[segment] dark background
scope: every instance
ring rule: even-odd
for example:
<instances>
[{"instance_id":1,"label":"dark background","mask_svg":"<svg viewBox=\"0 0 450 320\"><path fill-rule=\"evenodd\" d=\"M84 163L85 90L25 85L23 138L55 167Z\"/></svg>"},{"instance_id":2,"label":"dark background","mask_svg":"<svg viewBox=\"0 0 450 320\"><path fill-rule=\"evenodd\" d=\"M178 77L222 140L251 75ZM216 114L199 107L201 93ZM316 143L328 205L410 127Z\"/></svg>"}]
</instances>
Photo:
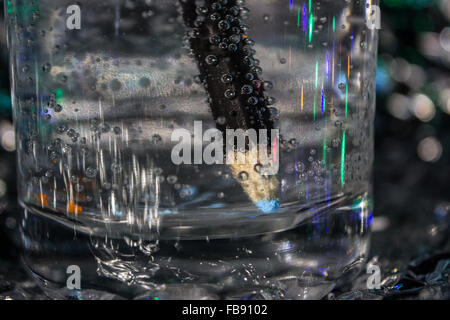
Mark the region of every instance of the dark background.
<instances>
[{"instance_id":1,"label":"dark background","mask_svg":"<svg viewBox=\"0 0 450 320\"><path fill-rule=\"evenodd\" d=\"M372 262L380 264L382 275L382 290L367 290L365 283L367 275L362 274L352 287L338 288L328 298L353 299L450 299L450 228L450 161L450 0L381 0L382 22L380 39L377 83L376 156L374 175L375 207L371 255ZM17 223L13 213L17 210L15 188L15 169L11 103L8 76L8 65L4 26L1 20L0 29L0 266L0 299L45 298L21 269L15 245Z\"/></svg>"}]
</instances>

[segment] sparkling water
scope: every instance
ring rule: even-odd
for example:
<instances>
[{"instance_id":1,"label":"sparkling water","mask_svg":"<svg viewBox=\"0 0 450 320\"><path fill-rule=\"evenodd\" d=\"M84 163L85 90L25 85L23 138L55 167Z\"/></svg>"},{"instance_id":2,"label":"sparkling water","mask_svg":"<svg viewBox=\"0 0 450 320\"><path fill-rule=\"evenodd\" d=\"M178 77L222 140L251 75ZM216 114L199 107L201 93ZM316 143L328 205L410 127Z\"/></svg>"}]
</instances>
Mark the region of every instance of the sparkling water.
<instances>
[{"instance_id":1,"label":"sparkling water","mask_svg":"<svg viewBox=\"0 0 450 320\"><path fill-rule=\"evenodd\" d=\"M135 1L112 0L97 2L82 0L75 6L66 0L6 1L19 171L19 200L24 209L21 226L24 262L52 298L112 298L303 299L320 298L360 270L368 249L368 233L372 217L371 178L373 151L374 87L377 33L366 21L374 14L373 1L230 0L226 1L165 0ZM212 89L205 85L204 77L213 77L231 87L222 93L230 102L246 94L246 113L254 104L263 103L262 112L270 112L275 127L279 129L279 170L273 181L278 181L270 200L277 205L267 210L256 204L244 182L259 174L258 166L250 166L236 175L228 164L174 164L172 155L175 144L171 136L177 128L192 133L193 146L208 147L202 136L205 130L227 125L225 120L213 116L223 105L214 104ZM201 74L198 58L189 39L196 38L206 23L224 31L204 41L226 55L208 55L205 64L214 64L245 50L252 65L251 86L236 88L236 82L243 74ZM80 266L82 287L74 290L67 287L67 268L72 265ZM197 26L192 29L182 17L188 5L195 9ZM196 122L203 124L199 137L194 127ZM237 28L233 37L228 35L232 27ZM256 97L256 92L264 96L264 102ZM260 176L263 185L270 179Z\"/></svg>"}]
</instances>

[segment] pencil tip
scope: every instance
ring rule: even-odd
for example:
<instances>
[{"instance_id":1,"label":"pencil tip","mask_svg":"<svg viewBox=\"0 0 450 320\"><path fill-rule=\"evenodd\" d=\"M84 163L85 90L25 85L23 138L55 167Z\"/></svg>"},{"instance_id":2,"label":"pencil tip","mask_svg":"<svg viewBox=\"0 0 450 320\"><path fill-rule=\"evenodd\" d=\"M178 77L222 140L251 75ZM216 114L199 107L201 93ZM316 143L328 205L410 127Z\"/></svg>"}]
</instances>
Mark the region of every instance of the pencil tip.
<instances>
[{"instance_id":1,"label":"pencil tip","mask_svg":"<svg viewBox=\"0 0 450 320\"><path fill-rule=\"evenodd\" d=\"M279 201L275 200L261 200L257 202L256 205L263 213L267 214L276 212L280 205Z\"/></svg>"}]
</instances>

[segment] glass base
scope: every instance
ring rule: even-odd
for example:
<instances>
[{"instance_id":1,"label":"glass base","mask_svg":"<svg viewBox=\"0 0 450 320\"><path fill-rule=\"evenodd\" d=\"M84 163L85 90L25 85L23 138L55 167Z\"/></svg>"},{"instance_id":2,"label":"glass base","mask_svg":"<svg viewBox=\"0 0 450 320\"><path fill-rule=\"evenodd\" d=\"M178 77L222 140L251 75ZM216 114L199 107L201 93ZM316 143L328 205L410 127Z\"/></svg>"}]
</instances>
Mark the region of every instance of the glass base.
<instances>
[{"instance_id":1,"label":"glass base","mask_svg":"<svg viewBox=\"0 0 450 320\"><path fill-rule=\"evenodd\" d=\"M195 240L170 239L146 240L141 237L134 238L128 235L118 238L79 231L75 228L28 209L24 210L21 230L23 242L23 261L49 297L56 299L259 299L319 299L324 297L337 285L349 281L360 271L368 252L370 223L372 219L368 196L362 195L355 197L344 197L327 206L321 205L319 210L303 209L295 214L307 217L291 228L276 232L270 232L249 236L212 239L208 238ZM73 273L73 265L80 269L80 274ZM76 286L75 276L79 276L79 287Z\"/></svg>"}]
</instances>

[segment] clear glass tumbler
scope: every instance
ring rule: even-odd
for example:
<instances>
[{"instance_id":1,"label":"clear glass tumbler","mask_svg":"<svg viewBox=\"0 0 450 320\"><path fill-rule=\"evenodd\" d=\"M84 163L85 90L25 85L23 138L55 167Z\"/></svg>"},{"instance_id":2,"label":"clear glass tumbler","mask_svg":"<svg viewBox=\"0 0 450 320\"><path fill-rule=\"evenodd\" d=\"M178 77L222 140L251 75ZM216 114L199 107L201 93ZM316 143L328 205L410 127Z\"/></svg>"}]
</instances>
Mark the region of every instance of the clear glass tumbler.
<instances>
[{"instance_id":1,"label":"clear glass tumbler","mask_svg":"<svg viewBox=\"0 0 450 320\"><path fill-rule=\"evenodd\" d=\"M10 0L5 2L17 151L19 200L23 210L20 227L23 244L23 261L51 298L216 299L321 299L336 286L351 279L362 268L368 251L369 231L372 218L371 181L377 39L377 0L77 0Z\"/></svg>"}]
</instances>

